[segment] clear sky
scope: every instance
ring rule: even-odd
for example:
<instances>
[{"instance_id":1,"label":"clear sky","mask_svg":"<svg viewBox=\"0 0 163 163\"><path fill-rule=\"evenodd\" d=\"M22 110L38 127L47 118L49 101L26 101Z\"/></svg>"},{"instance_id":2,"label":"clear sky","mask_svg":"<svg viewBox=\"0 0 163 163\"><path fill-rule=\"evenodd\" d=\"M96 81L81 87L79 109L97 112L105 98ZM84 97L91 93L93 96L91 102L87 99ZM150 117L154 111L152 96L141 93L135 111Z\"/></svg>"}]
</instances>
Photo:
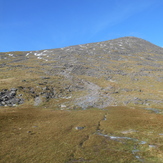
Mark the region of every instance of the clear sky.
<instances>
[{"instance_id":1,"label":"clear sky","mask_svg":"<svg viewBox=\"0 0 163 163\"><path fill-rule=\"evenodd\" d=\"M11 51L21 51L49 49L94 42L104 41L126 36L133 36L145 39L159 46L163 47L163 0L0 0L0 52Z\"/></svg>"}]
</instances>

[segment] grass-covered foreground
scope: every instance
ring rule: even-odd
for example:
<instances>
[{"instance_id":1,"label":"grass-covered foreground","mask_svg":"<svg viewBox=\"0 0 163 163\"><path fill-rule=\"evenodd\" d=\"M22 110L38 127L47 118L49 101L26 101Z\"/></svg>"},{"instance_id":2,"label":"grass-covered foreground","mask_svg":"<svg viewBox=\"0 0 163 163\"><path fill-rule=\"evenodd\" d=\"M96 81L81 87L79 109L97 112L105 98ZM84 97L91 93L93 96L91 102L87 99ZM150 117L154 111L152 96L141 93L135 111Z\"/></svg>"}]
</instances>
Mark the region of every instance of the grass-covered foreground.
<instances>
[{"instance_id":1,"label":"grass-covered foreground","mask_svg":"<svg viewBox=\"0 0 163 163\"><path fill-rule=\"evenodd\" d=\"M163 115L151 111L138 108L116 107L111 107L101 110L97 109L81 110L51 110L31 107L22 108L16 107L18 108L4 108L0 110L0 162L5 163L73 163L77 162L106 163L134 163L138 162L153 163L159 163L163 162Z\"/></svg>"}]
</instances>

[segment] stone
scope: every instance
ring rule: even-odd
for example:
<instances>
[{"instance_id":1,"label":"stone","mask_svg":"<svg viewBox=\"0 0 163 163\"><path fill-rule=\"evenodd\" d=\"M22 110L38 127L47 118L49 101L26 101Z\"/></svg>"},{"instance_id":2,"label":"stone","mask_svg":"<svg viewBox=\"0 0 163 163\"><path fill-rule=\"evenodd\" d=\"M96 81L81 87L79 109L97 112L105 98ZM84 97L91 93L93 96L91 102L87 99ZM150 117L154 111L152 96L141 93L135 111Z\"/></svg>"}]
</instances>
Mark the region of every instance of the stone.
<instances>
[{"instance_id":1,"label":"stone","mask_svg":"<svg viewBox=\"0 0 163 163\"><path fill-rule=\"evenodd\" d=\"M34 102L34 106L37 106L41 104L42 102L42 100L40 96L39 96L37 97L36 97Z\"/></svg>"},{"instance_id":2,"label":"stone","mask_svg":"<svg viewBox=\"0 0 163 163\"><path fill-rule=\"evenodd\" d=\"M61 108L66 108L66 105L62 104L61 103Z\"/></svg>"},{"instance_id":3,"label":"stone","mask_svg":"<svg viewBox=\"0 0 163 163\"><path fill-rule=\"evenodd\" d=\"M148 142L144 141L140 141L140 143L138 144L143 145L147 143Z\"/></svg>"},{"instance_id":4,"label":"stone","mask_svg":"<svg viewBox=\"0 0 163 163\"><path fill-rule=\"evenodd\" d=\"M42 79L50 79L50 77L42 77Z\"/></svg>"},{"instance_id":5,"label":"stone","mask_svg":"<svg viewBox=\"0 0 163 163\"><path fill-rule=\"evenodd\" d=\"M18 90L15 88L13 88L10 90L16 92Z\"/></svg>"},{"instance_id":6,"label":"stone","mask_svg":"<svg viewBox=\"0 0 163 163\"><path fill-rule=\"evenodd\" d=\"M149 148L156 148L158 146L154 145L149 144L149 146L148 144Z\"/></svg>"},{"instance_id":7,"label":"stone","mask_svg":"<svg viewBox=\"0 0 163 163\"><path fill-rule=\"evenodd\" d=\"M130 134L138 131L131 129L129 130L123 131L120 133L125 134Z\"/></svg>"},{"instance_id":8,"label":"stone","mask_svg":"<svg viewBox=\"0 0 163 163\"><path fill-rule=\"evenodd\" d=\"M38 128L38 126L32 126L32 128Z\"/></svg>"},{"instance_id":9,"label":"stone","mask_svg":"<svg viewBox=\"0 0 163 163\"><path fill-rule=\"evenodd\" d=\"M5 104L4 100L3 102L1 102L2 105L6 105Z\"/></svg>"},{"instance_id":10,"label":"stone","mask_svg":"<svg viewBox=\"0 0 163 163\"><path fill-rule=\"evenodd\" d=\"M16 95L16 91L11 91L9 94L9 96L13 96L12 97Z\"/></svg>"},{"instance_id":11,"label":"stone","mask_svg":"<svg viewBox=\"0 0 163 163\"><path fill-rule=\"evenodd\" d=\"M79 126L74 128L77 130L82 130L86 127L82 127Z\"/></svg>"}]
</instances>

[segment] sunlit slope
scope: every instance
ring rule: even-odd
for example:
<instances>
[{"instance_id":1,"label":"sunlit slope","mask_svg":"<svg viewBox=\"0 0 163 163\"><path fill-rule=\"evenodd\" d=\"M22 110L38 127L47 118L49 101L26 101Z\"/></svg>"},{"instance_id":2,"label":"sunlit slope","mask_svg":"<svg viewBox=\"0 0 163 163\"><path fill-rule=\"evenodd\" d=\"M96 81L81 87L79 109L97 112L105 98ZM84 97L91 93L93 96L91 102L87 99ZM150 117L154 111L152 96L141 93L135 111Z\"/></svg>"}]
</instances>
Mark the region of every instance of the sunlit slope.
<instances>
[{"instance_id":1,"label":"sunlit slope","mask_svg":"<svg viewBox=\"0 0 163 163\"><path fill-rule=\"evenodd\" d=\"M103 42L80 45L56 49L25 52L12 52L0 53L1 60L0 61L1 70L0 77L0 89L6 89L17 88L17 96L21 95L21 100L22 98L25 104L30 104L38 106L44 105L49 107L51 106L64 109L68 109L94 107L101 108L114 105L121 106L145 106L151 107L158 106L162 106L163 80L163 49L144 40L133 37L126 37ZM8 104L4 102L3 106Z\"/></svg>"},{"instance_id":2,"label":"sunlit slope","mask_svg":"<svg viewBox=\"0 0 163 163\"><path fill-rule=\"evenodd\" d=\"M68 111L62 110L47 110L39 108L31 108L6 108L0 110L0 137L1 143L0 158L0 162L4 163L9 162L21 162L25 163L30 162L36 163L38 162L42 163L46 162L65 163L83 162L102 163L115 163L119 162L124 163L137 163L141 162L162 163L163 157L163 120L162 115L149 111L144 110L140 108L114 107L109 107L104 110L94 109L77 111L73 110Z\"/></svg>"},{"instance_id":3,"label":"sunlit slope","mask_svg":"<svg viewBox=\"0 0 163 163\"><path fill-rule=\"evenodd\" d=\"M65 163L84 162L101 163L138 163L136 162L162 163L163 157L163 111L162 107L163 103L163 49L139 38L131 37L126 37L103 42L73 46L59 49L55 49L23 52L12 52L0 53L0 141L0 162L25 162L42 163L46 162Z\"/></svg>"}]
</instances>

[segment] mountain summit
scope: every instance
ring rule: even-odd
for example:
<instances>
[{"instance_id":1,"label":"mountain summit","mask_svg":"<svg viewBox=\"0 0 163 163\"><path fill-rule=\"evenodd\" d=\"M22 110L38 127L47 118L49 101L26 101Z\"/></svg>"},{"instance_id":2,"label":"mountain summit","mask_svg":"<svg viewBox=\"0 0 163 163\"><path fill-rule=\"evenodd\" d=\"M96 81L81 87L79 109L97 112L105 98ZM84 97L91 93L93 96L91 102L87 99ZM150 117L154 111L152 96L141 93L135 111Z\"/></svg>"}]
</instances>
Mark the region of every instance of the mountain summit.
<instances>
[{"instance_id":1,"label":"mountain summit","mask_svg":"<svg viewBox=\"0 0 163 163\"><path fill-rule=\"evenodd\" d=\"M10 52L0 53L0 62L1 70L0 87L1 91L0 100L0 106L13 106L19 104L26 105L28 104L38 106L38 105L58 108L63 109L72 109L93 107L102 108L109 106L161 106L163 103L162 97L163 87L162 81L163 69L163 48L157 46L149 42L139 38L133 37L123 37L117 39L101 42L79 45L55 49L23 52Z\"/></svg>"}]
</instances>

